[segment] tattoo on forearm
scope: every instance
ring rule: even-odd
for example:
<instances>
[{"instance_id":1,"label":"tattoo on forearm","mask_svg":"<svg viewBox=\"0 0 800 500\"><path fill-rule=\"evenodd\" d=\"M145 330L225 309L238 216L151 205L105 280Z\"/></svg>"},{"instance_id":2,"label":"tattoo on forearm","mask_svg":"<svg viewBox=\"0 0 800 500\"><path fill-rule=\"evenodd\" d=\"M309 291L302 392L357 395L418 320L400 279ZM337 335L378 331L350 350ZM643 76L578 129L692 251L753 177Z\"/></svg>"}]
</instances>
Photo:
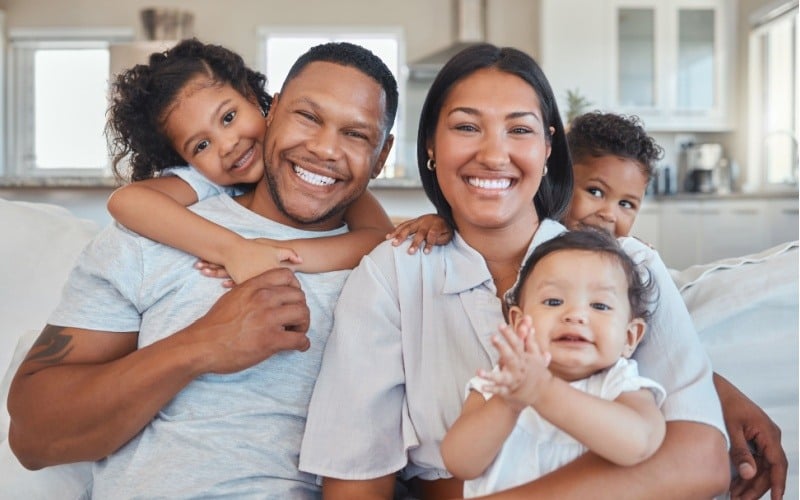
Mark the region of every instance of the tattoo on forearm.
<instances>
[{"instance_id":1,"label":"tattoo on forearm","mask_svg":"<svg viewBox=\"0 0 800 500\"><path fill-rule=\"evenodd\" d=\"M47 325L35 342L25 361L34 361L47 364L58 364L70 353L73 347L70 344L72 340L72 336L63 334L64 327L51 325Z\"/></svg>"}]
</instances>

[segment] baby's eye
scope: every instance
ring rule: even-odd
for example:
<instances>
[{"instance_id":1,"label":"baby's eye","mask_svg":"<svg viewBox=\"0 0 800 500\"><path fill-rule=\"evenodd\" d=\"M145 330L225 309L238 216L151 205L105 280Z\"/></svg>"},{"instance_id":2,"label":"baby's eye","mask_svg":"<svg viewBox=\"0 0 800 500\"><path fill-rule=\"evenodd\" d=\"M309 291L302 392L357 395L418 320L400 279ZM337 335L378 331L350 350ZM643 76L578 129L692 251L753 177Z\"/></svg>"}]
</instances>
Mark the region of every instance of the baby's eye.
<instances>
[{"instance_id":1,"label":"baby's eye","mask_svg":"<svg viewBox=\"0 0 800 500\"><path fill-rule=\"evenodd\" d=\"M205 140L198 142L194 149L194 154L196 154L201 152L208 147L209 143L209 141Z\"/></svg>"},{"instance_id":2,"label":"baby's eye","mask_svg":"<svg viewBox=\"0 0 800 500\"><path fill-rule=\"evenodd\" d=\"M542 303L545 305L554 307L560 305L564 302L560 299L554 298L547 298L549 299L545 299Z\"/></svg>"},{"instance_id":3,"label":"baby's eye","mask_svg":"<svg viewBox=\"0 0 800 500\"><path fill-rule=\"evenodd\" d=\"M593 303L592 302L591 307L597 310L603 311L607 311L612 309L609 305L602 303Z\"/></svg>"},{"instance_id":4,"label":"baby's eye","mask_svg":"<svg viewBox=\"0 0 800 500\"><path fill-rule=\"evenodd\" d=\"M591 188L591 187L586 189L587 192L591 195L598 198L602 198L604 193L603 192L603 191L598 188Z\"/></svg>"},{"instance_id":5,"label":"baby's eye","mask_svg":"<svg viewBox=\"0 0 800 500\"><path fill-rule=\"evenodd\" d=\"M223 120L223 125L227 125L232 122L236 115L236 111L232 111L224 115Z\"/></svg>"}]
</instances>

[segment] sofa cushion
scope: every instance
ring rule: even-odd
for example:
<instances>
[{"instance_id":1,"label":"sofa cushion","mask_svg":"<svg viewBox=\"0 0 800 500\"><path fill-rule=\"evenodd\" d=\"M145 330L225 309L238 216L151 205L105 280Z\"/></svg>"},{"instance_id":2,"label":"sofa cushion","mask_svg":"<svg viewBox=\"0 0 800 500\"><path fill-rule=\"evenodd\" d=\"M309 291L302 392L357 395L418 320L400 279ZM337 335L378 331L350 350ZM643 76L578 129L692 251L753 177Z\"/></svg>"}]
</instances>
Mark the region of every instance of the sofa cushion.
<instances>
[{"instance_id":1,"label":"sofa cushion","mask_svg":"<svg viewBox=\"0 0 800 500\"><path fill-rule=\"evenodd\" d=\"M20 337L29 330L41 330L59 300L62 287L80 251L99 229L94 222L77 218L67 210L60 206L0 199L0 233L2 240L0 247L0 275L3 283L0 289L0 373L5 374ZM0 417L0 423L7 424L7 411L4 397ZM6 439L7 425L0 427L0 440Z\"/></svg>"}]
</instances>

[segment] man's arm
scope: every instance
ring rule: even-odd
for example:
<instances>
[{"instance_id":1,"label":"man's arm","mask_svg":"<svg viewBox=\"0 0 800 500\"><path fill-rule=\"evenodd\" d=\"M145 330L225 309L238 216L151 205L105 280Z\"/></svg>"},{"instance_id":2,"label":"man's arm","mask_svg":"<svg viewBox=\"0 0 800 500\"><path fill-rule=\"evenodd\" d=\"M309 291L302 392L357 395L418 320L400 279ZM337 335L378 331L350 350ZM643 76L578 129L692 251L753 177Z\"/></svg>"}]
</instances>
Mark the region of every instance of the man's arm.
<instances>
[{"instance_id":1,"label":"man's arm","mask_svg":"<svg viewBox=\"0 0 800 500\"><path fill-rule=\"evenodd\" d=\"M782 446L780 429L761 408L723 377L715 372L714 383L721 400L725 422L731 444L730 451L731 462L740 474L731 482L731 492L735 498L760 498L767 490L771 490L771 500L782 499L785 489L788 465L787 457ZM750 449L749 442L755 449Z\"/></svg>"},{"instance_id":2,"label":"man's arm","mask_svg":"<svg viewBox=\"0 0 800 500\"><path fill-rule=\"evenodd\" d=\"M208 313L191 325L164 339L141 349L136 349L137 335L133 333L113 333L47 326L14 376L7 403L10 415L9 444L22 464L31 469L62 463L100 459L112 453L137 434L169 400L197 376L206 373L233 373L249 367L282 350L306 350L310 344L305 334L308 328L309 314L304 295L293 273L286 269L275 269L253 278L222 296Z\"/></svg>"},{"instance_id":3,"label":"man's arm","mask_svg":"<svg viewBox=\"0 0 800 500\"><path fill-rule=\"evenodd\" d=\"M725 439L718 430L708 425L683 421L668 422L665 441L656 453L649 459L639 464L627 467L617 466L593 454L588 453L559 469L533 482L509 490L484 497L499 500L541 498L575 499L594 498L623 499L709 499L726 491L728 487L729 471Z\"/></svg>"}]
</instances>

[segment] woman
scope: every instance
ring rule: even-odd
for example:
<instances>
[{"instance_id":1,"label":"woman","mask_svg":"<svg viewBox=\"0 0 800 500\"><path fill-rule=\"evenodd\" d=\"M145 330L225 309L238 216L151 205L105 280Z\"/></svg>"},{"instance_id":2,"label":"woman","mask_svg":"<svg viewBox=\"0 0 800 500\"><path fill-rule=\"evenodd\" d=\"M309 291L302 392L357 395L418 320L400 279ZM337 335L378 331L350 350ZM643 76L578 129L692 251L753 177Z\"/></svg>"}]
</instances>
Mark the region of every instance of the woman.
<instances>
[{"instance_id":1,"label":"woman","mask_svg":"<svg viewBox=\"0 0 800 500\"><path fill-rule=\"evenodd\" d=\"M503 319L501 297L515 282L523 259L535 246L565 230L556 220L564 214L572 189L572 168L555 98L538 64L519 50L483 44L469 47L450 60L433 82L422 110L418 139L418 164L425 192L440 214L457 228L452 243L412 255L388 242L373 250L351 274L337 306L334 330L328 342L311 405L300 459L300 469L325 476L324 491L328 498L391 498L396 471L416 480L423 498L461 497L462 487L445 469L438 449L442 438L461 410L466 384L478 368L489 368L498 358L490 339ZM667 491L671 497L713 496L727 488L728 472L721 412L711 379L711 369L682 301L658 255L633 239L622 244L637 261L647 260L661 289L661 301L653 322L653 334L636 353L644 374L663 384L669 394L664 413L669 422L665 444L651 459L636 467L622 469L589 453L545 478L505 493L525 498L537 494L547 498L596 497L600 491L611 497L652 498Z\"/></svg>"}]
</instances>

